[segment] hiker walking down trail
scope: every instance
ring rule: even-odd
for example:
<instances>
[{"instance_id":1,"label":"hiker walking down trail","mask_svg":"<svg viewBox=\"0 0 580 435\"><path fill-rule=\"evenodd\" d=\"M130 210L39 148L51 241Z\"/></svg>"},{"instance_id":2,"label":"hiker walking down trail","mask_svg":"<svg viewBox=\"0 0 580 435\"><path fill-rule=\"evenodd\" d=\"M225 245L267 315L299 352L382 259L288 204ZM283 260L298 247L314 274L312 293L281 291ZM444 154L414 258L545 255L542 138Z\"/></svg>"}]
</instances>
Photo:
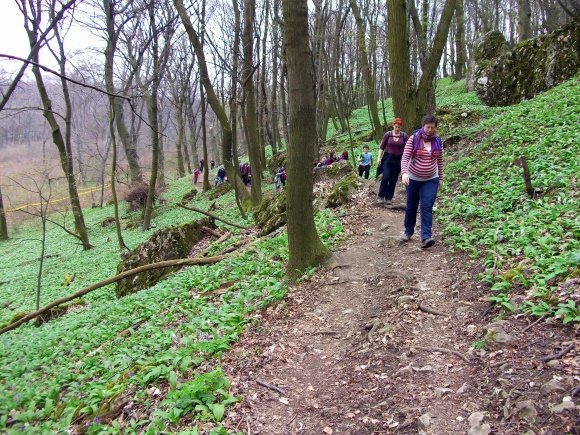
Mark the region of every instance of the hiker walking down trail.
<instances>
[{"instance_id":1,"label":"hiker walking down trail","mask_svg":"<svg viewBox=\"0 0 580 435\"><path fill-rule=\"evenodd\" d=\"M377 164L382 167L383 178L382 178L378 194L378 202L390 204L393 198L397 181L401 170L401 160L406 143L408 139L408 135L401 130L403 123L402 118L395 118L393 122L393 129L385 134L382 140L378 153Z\"/></svg>"},{"instance_id":2,"label":"hiker walking down trail","mask_svg":"<svg viewBox=\"0 0 580 435\"><path fill-rule=\"evenodd\" d=\"M200 170L197 168L195 168L193 172L193 180L194 184L196 184L198 183L198 179L200 174Z\"/></svg>"},{"instance_id":3,"label":"hiker walking down trail","mask_svg":"<svg viewBox=\"0 0 580 435\"><path fill-rule=\"evenodd\" d=\"M358 171L360 177L364 175L365 179L369 179L370 170L373 160L373 156L371 152L370 153L369 148L366 144L363 148L363 153L360 155L358 160L359 164Z\"/></svg>"},{"instance_id":4,"label":"hiker walking down trail","mask_svg":"<svg viewBox=\"0 0 580 435\"><path fill-rule=\"evenodd\" d=\"M420 204L421 218L421 248L429 248L435 244L432 235L432 229L433 207L439 187L443 178L443 147L441 138L435 134L438 122L436 117L432 115L425 115L422 120L422 128L415 132L408 140L405 146L401 161L402 181L407 187L407 201L404 224L404 233L401 238L401 242L409 242L414 232L418 207Z\"/></svg>"},{"instance_id":5,"label":"hiker walking down trail","mask_svg":"<svg viewBox=\"0 0 580 435\"><path fill-rule=\"evenodd\" d=\"M287 175L284 167L280 167L277 171L274 178L275 190L279 192L280 188L285 188Z\"/></svg>"},{"instance_id":6,"label":"hiker walking down trail","mask_svg":"<svg viewBox=\"0 0 580 435\"><path fill-rule=\"evenodd\" d=\"M211 170L213 170L215 166L215 160L211 160L210 162Z\"/></svg>"},{"instance_id":7,"label":"hiker walking down trail","mask_svg":"<svg viewBox=\"0 0 580 435\"><path fill-rule=\"evenodd\" d=\"M200 165L199 169L201 173L203 173L205 161L202 159L199 161Z\"/></svg>"}]
</instances>

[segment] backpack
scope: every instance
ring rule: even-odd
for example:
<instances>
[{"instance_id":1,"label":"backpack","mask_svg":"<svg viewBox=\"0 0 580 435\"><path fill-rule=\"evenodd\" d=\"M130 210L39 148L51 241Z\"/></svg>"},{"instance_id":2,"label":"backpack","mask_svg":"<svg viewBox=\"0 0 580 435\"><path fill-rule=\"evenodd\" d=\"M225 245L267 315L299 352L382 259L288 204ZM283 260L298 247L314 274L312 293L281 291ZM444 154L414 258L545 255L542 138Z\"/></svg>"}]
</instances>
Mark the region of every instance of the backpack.
<instances>
[{"instance_id":1,"label":"backpack","mask_svg":"<svg viewBox=\"0 0 580 435\"><path fill-rule=\"evenodd\" d=\"M287 177L286 172L282 172L280 175L281 180L284 181L285 181Z\"/></svg>"}]
</instances>

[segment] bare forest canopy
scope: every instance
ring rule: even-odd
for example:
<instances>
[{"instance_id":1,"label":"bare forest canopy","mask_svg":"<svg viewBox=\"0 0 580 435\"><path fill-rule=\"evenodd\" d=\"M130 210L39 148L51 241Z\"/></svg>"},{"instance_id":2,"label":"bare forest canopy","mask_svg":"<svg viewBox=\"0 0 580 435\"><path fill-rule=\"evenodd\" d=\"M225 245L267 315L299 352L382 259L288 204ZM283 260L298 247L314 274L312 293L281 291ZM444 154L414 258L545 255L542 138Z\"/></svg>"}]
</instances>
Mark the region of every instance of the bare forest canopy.
<instances>
[{"instance_id":1,"label":"bare forest canopy","mask_svg":"<svg viewBox=\"0 0 580 435\"><path fill-rule=\"evenodd\" d=\"M127 185L149 179L149 185L163 185L166 174L186 175L202 160L214 160L219 164L240 159L265 168L266 149L274 153L289 143L290 101L282 0L215 0L155 1L139 0L111 1L79 0L30 2L14 0L24 19L30 48L29 63L6 59L8 53L0 55L11 67L0 70L0 183L6 209L39 199L38 179L53 180L56 195L71 195L71 205L75 209L73 180L82 187L104 186L108 197L110 168L115 158L115 179ZM508 1L440 0L432 1L376 0L315 0L308 2L309 43L314 86L317 140L313 146L314 159L329 130L348 132L348 117L354 109L368 104L376 139L389 121L374 102L391 97L391 87L411 89L403 95L393 95L395 112L415 123L419 113L434 110L433 78L451 76L458 80L470 74L472 54L478 37L492 30L500 30L510 45L552 31L577 16L580 9L577 0L512 0ZM67 49L74 37L73 24L90 29L96 44L82 52ZM185 15L197 34L203 59L199 57L184 25ZM225 146L224 133L234 135L231 144ZM403 17L403 28L397 27L394 17ZM76 220L77 231L82 232L82 221ZM23 66L19 74L7 72ZM38 68L45 63L53 72ZM179 5L183 7L184 17L178 14ZM259 192L251 191L254 203Z\"/></svg>"}]
</instances>

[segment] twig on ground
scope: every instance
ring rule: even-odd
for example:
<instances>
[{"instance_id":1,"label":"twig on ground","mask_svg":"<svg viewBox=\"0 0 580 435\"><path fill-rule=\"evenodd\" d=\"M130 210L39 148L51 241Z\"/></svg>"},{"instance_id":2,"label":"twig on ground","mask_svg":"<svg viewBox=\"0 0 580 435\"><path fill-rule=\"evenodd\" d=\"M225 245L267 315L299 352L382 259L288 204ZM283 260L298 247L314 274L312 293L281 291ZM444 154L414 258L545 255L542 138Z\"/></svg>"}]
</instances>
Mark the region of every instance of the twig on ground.
<instances>
[{"instance_id":1,"label":"twig on ground","mask_svg":"<svg viewBox=\"0 0 580 435\"><path fill-rule=\"evenodd\" d=\"M555 354L540 358L541 361L545 362L557 359L559 359L565 355L569 352L574 348L574 344L572 343L561 351Z\"/></svg>"},{"instance_id":2,"label":"twig on ground","mask_svg":"<svg viewBox=\"0 0 580 435\"><path fill-rule=\"evenodd\" d=\"M545 316L547 315L543 315L535 321L522 330L521 333L523 333L527 331L535 325L540 322L547 317Z\"/></svg>"},{"instance_id":3,"label":"twig on ground","mask_svg":"<svg viewBox=\"0 0 580 435\"><path fill-rule=\"evenodd\" d=\"M222 237L223 233L218 230L214 229L204 226L201 227L202 231L206 233L214 236L218 238Z\"/></svg>"},{"instance_id":4,"label":"twig on ground","mask_svg":"<svg viewBox=\"0 0 580 435\"><path fill-rule=\"evenodd\" d=\"M432 308L421 303L419 303L418 307L420 311L422 311L430 314L442 316L447 317L450 315Z\"/></svg>"},{"instance_id":5,"label":"twig on ground","mask_svg":"<svg viewBox=\"0 0 580 435\"><path fill-rule=\"evenodd\" d=\"M201 209L195 207L187 206L183 205L179 203L176 203L177 206L185 209L203 214L209 217L222 222L228 225L242 229L246 230L248 227L243 226L226 220L217 216L216 215Z\"/></svg>"},{"instance_id":6,"label":"twig on ground","mask_svg":"<svg viewBox=\"0 0 580 435\"><path fill-rule=\"evenodd\" d=\"M278 393L282 395L286 394L285 393L283 390L278 387L274 385L272 385L258 379L256 379L256 383L259 385L269 389Z\"/></svg>"},{"instance_id":7,"label":"twig on ground","mask_svg":"<svg viewBox=\"0 0 580 435\"><path fill-rule=\"evenodd\" d=\"M415 349L422 350L430 352L438 352L452 354L462 359L466 362L471 362L471 361L468 357L457 351L451 349L436 347L409 346Z\"/></svg>"}]
</instances>

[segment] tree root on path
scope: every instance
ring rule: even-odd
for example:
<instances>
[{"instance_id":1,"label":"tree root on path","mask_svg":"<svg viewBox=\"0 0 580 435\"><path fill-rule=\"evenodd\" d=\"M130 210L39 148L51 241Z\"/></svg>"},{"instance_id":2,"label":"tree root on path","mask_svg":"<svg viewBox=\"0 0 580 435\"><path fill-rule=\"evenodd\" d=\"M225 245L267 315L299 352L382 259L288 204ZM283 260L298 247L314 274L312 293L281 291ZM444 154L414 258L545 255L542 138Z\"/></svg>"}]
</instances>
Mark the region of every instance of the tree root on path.
<instances>
[{"instance_id":1,"label":"tree root on path","mask_svg":"<svg viewBox=\"0 0 580 435\"><path fill-rule=\"evenodd\" d=\"M258 379L256 379L256 383L259 385L269 389L278 393L282 395L285 395L285 391L280 388L274 385L272 385Z\"/></svg>"},{"instance_id":2,"label":"tree root on path","mask_svg":"<svg viewBox=\"0 0 580 435\"><path fill-rule=\"evenodd\" d=\"M450 317L450 315L432 308L421 303L419 303L418 306L419 310L430 314L442 316L446 317Z\"/></svg>"},{"instance_id":3,"label":"tree root on path","mask_svg":"<svg viewBox=\"0 0 580 435\"><path fill-rule=\"evenodd\" d=\"M572 343L561 351L555 354L540 358L541 361L546 362L557 359L560 359L574 348L574 344Z\"/></svg>"},{"instance_id":4,"label":"tree root on path","mask_svg":"<svg viewBox=\"0 0 580 435\"><path fill-rule=\"evenodd\" d=\"M422 350L430 352L436 352L452 354L460 358L465 361L465 362L470 363L471 361L468 357L457 351L451 349L436 347L409 346L415 349Z\"/></svg>"}]
</instances>

